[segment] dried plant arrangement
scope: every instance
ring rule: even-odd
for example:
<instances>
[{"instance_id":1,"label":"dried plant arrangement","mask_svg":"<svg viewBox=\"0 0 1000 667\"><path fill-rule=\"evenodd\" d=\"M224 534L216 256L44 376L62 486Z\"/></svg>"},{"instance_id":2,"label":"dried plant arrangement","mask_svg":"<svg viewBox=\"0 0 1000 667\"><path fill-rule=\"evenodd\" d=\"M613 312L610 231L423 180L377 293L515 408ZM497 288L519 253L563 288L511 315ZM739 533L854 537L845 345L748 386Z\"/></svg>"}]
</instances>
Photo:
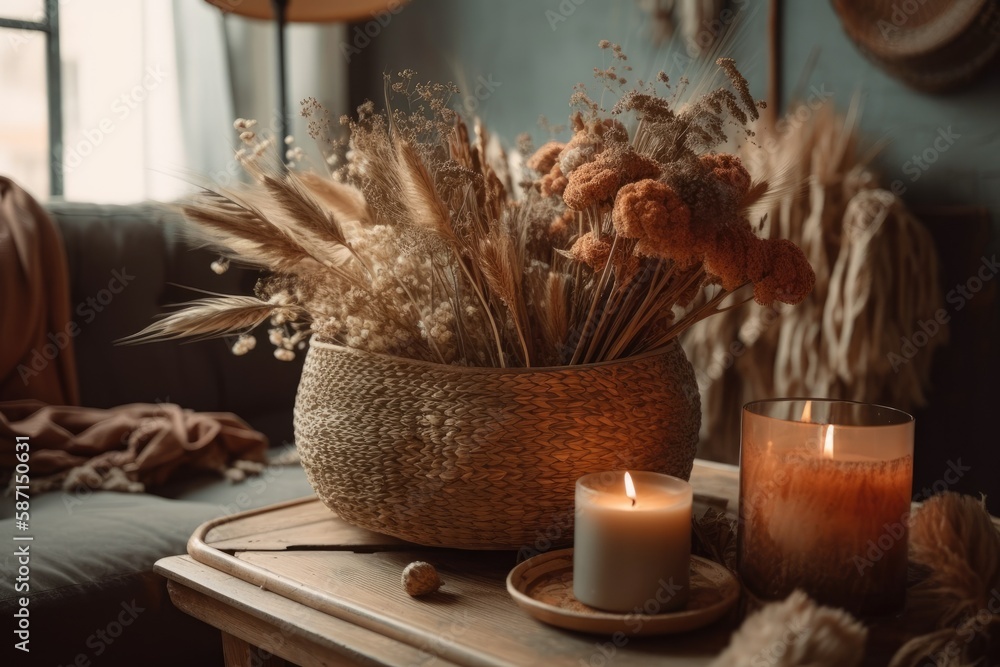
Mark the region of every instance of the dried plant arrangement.
<instances>
[{"instance_id":1,"label":"dried plant arrangement","mask_svg":"<svg viewBox=\"0 0 1000 667\"><path fill-rule=\"evenodd\" d=\"M787 240L758 237L747 210L768 192L768 183L754 180L737 155L713 152L735 135L752 143L751 125L760 107L731 59L719 58L717 74L696 85L683 77L674 82L661 72L654 81L629 84L631 69L619 46L601 41L613 64L594 73L614 103L607 109L579 85L572 97L571 137L566 143L551 141L534 150L524 141L525 165L516 168L478 122L471 129L448 105L454 86L419 82L411 70L386 79L387 113L377 112L371 101L361 106L356 117L340 119L350 136L331 140L334 129L325 111L313 100L303 104L311 132L325 152L327 173L276 164L272 142L254 134L252 121L237 121L243 146L236 156L253 180L242 189L209 188L183 209L207 242L225 254L219 270L230 260L268 270L252 296L214 296L189 303L130 338L133 342L185 336L203 337L240 334L233 351L244 352L254 346L247 332L268 320L277 357L291 359L309 336L355 349L444 364L492 367L551 367L608 361L663 349L696 321L725 309L723 299L745 287L760 304L801 302L813 287L814 273L800 249ZM710 88L723 74L727 84Z\"/></svg>"}]
</instances>

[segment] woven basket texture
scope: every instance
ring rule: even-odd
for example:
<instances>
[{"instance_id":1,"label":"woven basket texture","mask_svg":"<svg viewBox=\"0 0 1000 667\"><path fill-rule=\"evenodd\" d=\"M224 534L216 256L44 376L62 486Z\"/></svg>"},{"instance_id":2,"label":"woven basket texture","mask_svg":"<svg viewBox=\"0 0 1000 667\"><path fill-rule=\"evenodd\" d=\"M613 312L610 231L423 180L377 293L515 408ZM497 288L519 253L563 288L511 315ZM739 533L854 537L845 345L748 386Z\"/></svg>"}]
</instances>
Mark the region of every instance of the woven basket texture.
<instances>
[{"instance_id":1,"label":"woven basket texture","mask_svg":"<svg viewBox=\"0 0 1000 667\"><path fill-rule=\"evenodd\" d=\"M320 499L346 521L365 528L424 545L474 549L517 549L572 541L575 481L585 473L623 469L657 471L688 479L695 455L700 423L700 402L693 368L677 343L660 353L600 364L546 369L507 369L456 367L373 354L312 340L297 394L294 420L296 441L307 476Z\"/></svg>"}]
</instances>

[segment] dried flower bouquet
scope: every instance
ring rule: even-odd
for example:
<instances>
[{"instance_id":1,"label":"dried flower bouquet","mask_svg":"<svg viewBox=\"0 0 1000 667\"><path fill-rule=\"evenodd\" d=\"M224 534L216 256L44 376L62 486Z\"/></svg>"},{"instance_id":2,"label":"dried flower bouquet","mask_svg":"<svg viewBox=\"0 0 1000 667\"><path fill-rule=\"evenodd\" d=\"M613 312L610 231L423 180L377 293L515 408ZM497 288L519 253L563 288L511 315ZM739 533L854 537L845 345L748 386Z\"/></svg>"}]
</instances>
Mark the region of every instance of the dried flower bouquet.
<instances>
[{"instance_id":1,"label":"dried flower bouquet","mask_svg":"<svg viewBox=\"0 0 1000 667\"><path fill-rule=\"evenodd\" d=\"M239 190L207 189L183 211L227 258L213 267L222 270L228 259L269 270L252 296L215 296L194 301L135 335L131 340L240 334L233 351L245 352L254 346L248 331L269 319L276 357L290 359L310 334L355 349L447 364L495 367L548 367L613 360L663 348L694 322L721 310L723 298L749 284L758 303L799 303L812 288L815 276L799 248L787 241L757 238L747 210L767 193L767 183L754 181L736 155L715 152L733 129L752 142L748 124L758 117L758 105L731 59L716 61L730 84L695 96L687 79L672 83L664 73L625 92L630 67L619 47L603 41L615 64L595 71L606 92L621 93L608 111L579 86L572 97L571 138L565 143L552 141L533 151L523 139L524 166L509 158L477 123L473 135L448 104L453 86L418 83L410 70L386 82L390 112L377 114L371 102L361 106L356 119L341 118L350 138L330 140L330 120L316 102L307 100L302 111L327 158L328 175L272 163L273 143L254 134L251 121L237 121L244 147L236 153L254 183ZM405 98L405 109L390 102Z\"/></svg>"}]
</instances>

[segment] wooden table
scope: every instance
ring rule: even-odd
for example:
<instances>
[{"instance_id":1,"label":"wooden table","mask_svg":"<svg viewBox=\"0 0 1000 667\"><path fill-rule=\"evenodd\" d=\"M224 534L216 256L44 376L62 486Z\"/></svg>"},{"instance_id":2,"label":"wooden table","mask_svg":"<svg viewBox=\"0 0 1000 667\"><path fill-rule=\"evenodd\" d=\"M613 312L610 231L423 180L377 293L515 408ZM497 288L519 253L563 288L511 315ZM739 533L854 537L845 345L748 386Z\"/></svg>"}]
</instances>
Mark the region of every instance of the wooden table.
<instances>
[{"instance_id":1,"label":"wooden table","mask_svg":"<svg viewBox=\"0 0 1000 667\"><path fill-rule=\"evenodd\" d=\"M171 597L176 607L222 630L226 665L282 665L273 655L304 667L334 665L430 665L523 666L541 664L558 666L653 665L660 667L692 667L706 665L726 645L735 623L731 617L696 633L652 638L629 638L617 646L609 638L572 633L541 624L519 610L505 590L505 576L516 564L516 552L476 552L423 547L350 526L312 497L216 520L199 527L188 544L189 555L161 559L155 569L167 578ZM691 478L696 494L712 496L736 508L738 479L736 467L697 460ZM401 570L413 560L426 560L436 565L446 585L440 592L423 598L409 598L400 585Z\"/></svg>"}]
</instances>

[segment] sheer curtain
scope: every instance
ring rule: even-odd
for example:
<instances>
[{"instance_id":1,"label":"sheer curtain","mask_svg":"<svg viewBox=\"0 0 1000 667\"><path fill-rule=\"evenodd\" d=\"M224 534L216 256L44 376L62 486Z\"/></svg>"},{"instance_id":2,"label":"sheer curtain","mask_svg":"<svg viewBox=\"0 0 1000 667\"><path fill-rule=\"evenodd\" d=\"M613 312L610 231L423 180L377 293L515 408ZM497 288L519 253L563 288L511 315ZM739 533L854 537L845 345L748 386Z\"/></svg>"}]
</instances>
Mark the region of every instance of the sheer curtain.
<instances>
[{"instance_id":1,"label":"sheer curtain","mask_svg":"<svg viewBox=\"0 0 1000 667\"><path fill-rule=\"evenodd\" d=\"M238 141L233 125L234 118L257 118L259 132L278 131L276 51L274 23L226 15L203 0L90 0L86 2L63 0L61 6L64 106L64 168L67 199L124 204L148 199L170 201L192 191L203 178L230 184L240 176L232 157ZM286 35L290 117L297 142L309 153L312 145L298 111L298 100L313 95L336 116L346 111L346 63L339 49L346 27L335 24L289 24Z\"/></svg>"},{"instance_id":2,"label":"sheer curtain","mask_svg":"<svg viewBox=\"0 0 1000 667\"><path fill-rule=\"evenodd\" d=\"M257 132L276 134L280 131L277 92L278 83L275 25L271 22L226 15L202 0L174 0L174 29L179 76L182 126L187 168L202 177L224 184L239 178L232 156L238 142L233 126L234 118L253 118L258 120ZM306 120L299 115L299 101L308 96L315 97L329 109L334 118L347 111L347 66L339 47L345 39L346 27L339 24L288 24L286 36L290 130L298 145L318 159L306 130Z\"/></svg>"},{"instance_id":3,"label":"sheer curtain","mask_svg":"<svg viewBox=\"0 0 1000 667\"><path fill-rule=\"evenodd\" d=\"M149 198L170 199L184 186L172 173L185 163L178 112L180 104L170 6L159 0L97 0L85 3L63 0L60 4L64 133L63 165L66 199L102 202L127 202Z\"/></svg>"}]
</instances>

